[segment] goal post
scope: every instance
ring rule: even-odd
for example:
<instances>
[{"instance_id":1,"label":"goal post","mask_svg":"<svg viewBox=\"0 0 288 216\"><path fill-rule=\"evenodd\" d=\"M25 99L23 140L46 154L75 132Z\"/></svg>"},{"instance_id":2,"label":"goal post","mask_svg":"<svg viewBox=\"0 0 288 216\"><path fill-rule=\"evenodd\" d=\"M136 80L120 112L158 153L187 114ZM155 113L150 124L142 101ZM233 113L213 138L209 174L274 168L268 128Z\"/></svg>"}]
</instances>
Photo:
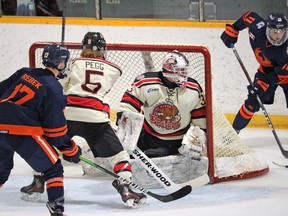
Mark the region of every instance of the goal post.
<instances>
[{"instance_id":1,"label":"goal post","mask_svg":"<svg viewBox=\"0 0 288 216\"><path fill-rule=\"evenodd\" d=\"M209 50L205 46L193 45L135 44L107 44L107 60L119 65L123 70L123 74L118 79L107 96L111 107L111 122L115 121L117 109L122 96L127 88L131 85L137 76L147 71L160 71L162 68L162 62L166 53L175 50L183 52L190 62L192 68L189 76L197 80L201 85L205 93L206 103L207 129L206 135L207 139L208 172L210 179L210 183L215 183L224 181L250 178L263 175L269 171L268 165L257 153L241 140L226 118L216 100L212 96L212 85L211 58ZM41 55L44 47L51 42L37 42L32 44L29 50L29 61L30 67L43 67ZM79 57L82 49L82 43L65 43L69 50L71 58Z\"/></svg>"}]
</instances>

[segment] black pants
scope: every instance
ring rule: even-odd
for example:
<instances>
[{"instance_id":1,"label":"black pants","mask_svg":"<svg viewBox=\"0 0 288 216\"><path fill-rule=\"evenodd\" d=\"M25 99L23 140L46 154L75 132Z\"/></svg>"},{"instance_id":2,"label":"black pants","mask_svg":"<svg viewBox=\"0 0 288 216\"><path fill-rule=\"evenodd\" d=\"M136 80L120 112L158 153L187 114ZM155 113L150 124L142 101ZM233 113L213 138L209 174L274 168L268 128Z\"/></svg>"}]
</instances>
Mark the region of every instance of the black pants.
<instances>
[{"instance_id":1,"label":"black pants","mask_svg":"<svg viewBox=\"0 0 288 216\"><path fill-rule=\"evenodd\" d=\"M176 154L178 154L178 148L180 148L182 144L182 139L178 140L163 140L151 135L152 134L147 133L143 127L137 145L143 152L145 152L148 157L158 157L171 155Z\"/></svg>"},{"instance_id":2,"label":"black pants","mask_svg":"<svg viewBox=\"0 0 288 216\"><path fill-rule=\"evenodd\" d=\"M68 129L68 135L71 139L74 135L78 135L86 139L87 142L90 148L93 153L94 157L109 157L115 155L121 151L123 151L123 148L121 143L119 140L110 124L111 123L106 122L102 123L92 123L73 121L67 121Z\"/></svg>"}]
</instances>

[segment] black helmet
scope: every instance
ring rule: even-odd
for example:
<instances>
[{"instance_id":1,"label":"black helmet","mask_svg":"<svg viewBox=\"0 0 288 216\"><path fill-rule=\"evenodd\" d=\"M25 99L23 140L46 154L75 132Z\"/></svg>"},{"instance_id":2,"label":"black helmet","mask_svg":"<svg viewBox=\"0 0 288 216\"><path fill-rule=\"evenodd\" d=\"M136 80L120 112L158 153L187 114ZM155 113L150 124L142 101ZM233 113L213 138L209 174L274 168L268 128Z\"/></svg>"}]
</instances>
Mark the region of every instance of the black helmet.
<instances>
[{"instance_id":1,"label":"black helmet","mask_svg":"<svg viewBox=\"0 0 288 216\"><path fill-rule=\"evenodd\" d=\"M270 43L276 46L279 46L283 44L287 40L288 36L287 29L288 31L287 23L287 19L284 14L280 13L270 13L270 14L267 20L266 36ZM279 34L283 34L281 38L277 40L271 36L272 31L275 32L277 32Z\"/></svg>"},{"instance_id":2,"label":"black helmet","mask_svg":"<svg viewBox=\"0 0 288 216\"><path fill-rule=\"evenodd\" d=\"M91 49L95 51L97 50L99 51L103 51L103 53L106 49L106 42L103 36L100 32L90 32L86 33L82 41L83 49Z\"/></svg>"},{"instance_id":3,"label":"black helmet","mask_svg":"<svg viewBox=\"0 0 288 216\"><path fill-rule=\"evenodd\" d=\"M59 72L58 78L61 79L67 76L65 73L65 69L67 65L67 62L70 56L70 52L68 50L66 46L58 44L50 44L46 46L43 51L42 56L43 65L47 67L49 67L57 69ZM59 65L62 60L65 60L65 67L61 69L58 68Z\"/></svg>"},{"instance_id":4,"label":"black helmet","mask_svg":"<svg viewBox=\"0 0 288 216\"><path fill-rule=\"evenodd\" d=\"M70 52L68 50L66 46L58 44L50 44L46 46L43 51L42 56L43 65L47 67L51 67L56 69L60 71L58 68L59 64L62 61L60 60L65 60L65 68L61 70L64 70L66 67L67 62L70 56Z\"/></svg>"}]
</instances>

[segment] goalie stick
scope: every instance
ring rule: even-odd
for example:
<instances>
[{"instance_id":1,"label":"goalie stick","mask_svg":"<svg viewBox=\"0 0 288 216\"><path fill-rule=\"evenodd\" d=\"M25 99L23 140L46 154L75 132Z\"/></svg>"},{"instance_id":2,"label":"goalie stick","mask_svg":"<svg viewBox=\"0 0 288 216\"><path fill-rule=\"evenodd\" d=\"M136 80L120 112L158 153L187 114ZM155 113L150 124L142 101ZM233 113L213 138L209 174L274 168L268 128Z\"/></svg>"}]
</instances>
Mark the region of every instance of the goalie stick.
<instances>
[{"instance_id":1,"label":"goalie stick","mask_svg":"<svg viewBox=\"0 0 288 216\"><path fill-rule=\"evenodd\" d=\"M263 103L262 102L258 94L256 94L256 97L259 104L268 123L269 127L270 127L278 145L282 154L285 158L288 158L288 151L284 149L277 134L270 118ZM235 55L246 77L250 85L253 85L253 83L238 53L234 45L235 44L230 44L231 49L232 47L233 52Z\"/></svg>"},{"instance_id":2,"label":"goalie stick","mask_svg":"<svg viewBox=\"0 0 288 216\"><path fill-rule=\"evenodd\" d=\"M181 198L187 195L192 191L192 187L188 185L188 186L183 187L179 190L169 194L165 195L156 194L136 184L131 181L124 178L108 170L92 161L82 156L79 156L80 160L104 172L119 180L128 184L134 188L139 190L144 193L153 197L158 200L162 202L170 202Z\"/></svg>"},{"instance_id":3,"label":"goalie stick","mask_svg":"<svg viewBox=\"0 0 288 216\"><path fill-rule=\"evenodd\" d=\"M143 166L145 170L163 186L168 191L172 193L179 190L184 187L189 186L193 188L198 188L205 185L210 182L209 175L205 174L197 178L181 184L174 183L150 158L137 147L137 144L142 127L144 120L144 116L138 113L123 111L121 119L123 119L118 126L117 135L121 141L124 148L131 155Z\"/></svg>"},{"instance_id":4,"label":"goalie stick","mask_svg":"<svg viewBox=\"0 0 288 216\"><path fill-rule=\"evenodd\" d=\"M284 168L288 168L288 165L281 164L274 162L272 163L280 167Z\"/></svg>"},{"instance_id":5,"label":"goalie stick","mask_svg":"<svg viewBox=\"0 0 288 216\"><path fill-rule=\"evenodd\" d=\"M164 187L170 192L174 192L182 188L182 187L191 186L193 189L198 188L205 185L209 183L210 180L208 175L206 174L203 175L197 178L181 184L174 183L156 164L143 152L137 147L135 147L135 149L129 152L135 159L139 161L146 171L151 175Z\"/></svg>"}]
</instances>

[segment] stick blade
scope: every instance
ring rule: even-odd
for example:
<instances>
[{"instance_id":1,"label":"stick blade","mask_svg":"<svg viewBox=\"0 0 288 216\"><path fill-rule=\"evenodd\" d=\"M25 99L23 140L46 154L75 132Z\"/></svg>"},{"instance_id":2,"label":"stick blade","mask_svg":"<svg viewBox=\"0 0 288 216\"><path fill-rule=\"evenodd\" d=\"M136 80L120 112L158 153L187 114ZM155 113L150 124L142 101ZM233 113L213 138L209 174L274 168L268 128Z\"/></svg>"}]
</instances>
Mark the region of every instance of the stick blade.
<instances>
[{"instance_id":1,"label":"stick blade","mask_svg":"<svg viewBox=\"0 0 288 216\"><path fill-rule=\"evenodd\" d=\"M282 164L277 163L273 161L273 165L274 164L280 167L284 168L288 168L288 165Z\"/></svg>"},{"instance_id":2,"label":"stick blade","mask_svg":"<svg viewBox=\"0 0 288 216\"><path fill-rule=\"evenodd\" d=\"M176 200L184 197L192 192L192 187L190 185L186 185L180 189L179 190L167 195L161 195L155 194L149 191L148 191L147 195L148 194L158 200L164 202L169 202L174 201Z\"/></svg>"}]
</instances>

